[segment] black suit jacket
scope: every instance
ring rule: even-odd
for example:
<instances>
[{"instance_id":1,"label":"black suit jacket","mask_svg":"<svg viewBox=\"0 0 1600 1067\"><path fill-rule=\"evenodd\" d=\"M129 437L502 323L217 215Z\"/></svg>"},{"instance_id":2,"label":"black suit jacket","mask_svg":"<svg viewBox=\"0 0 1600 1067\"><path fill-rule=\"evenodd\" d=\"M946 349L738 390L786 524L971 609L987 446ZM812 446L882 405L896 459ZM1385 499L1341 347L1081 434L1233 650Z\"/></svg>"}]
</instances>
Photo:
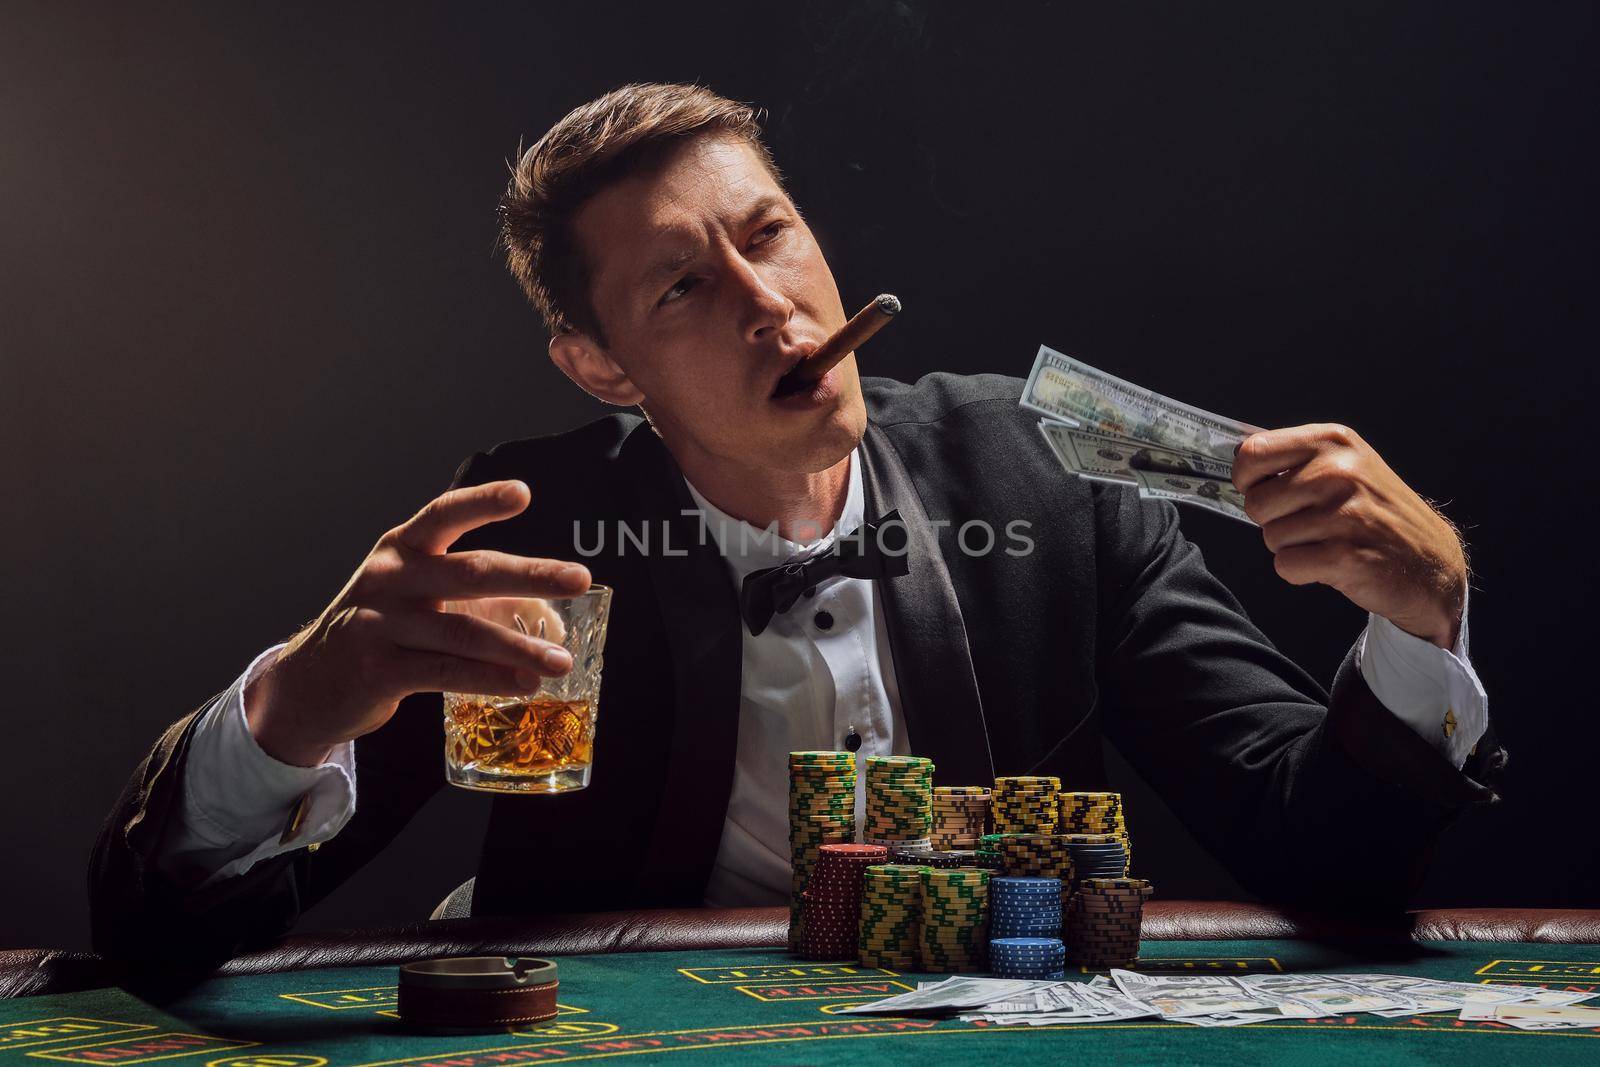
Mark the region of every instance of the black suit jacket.
<instances>
[{"instance_id":1,"label":"black suit jacket","mask_svg":"<svg viewBox=\"0 0 1600 1067\"><path fill-rule=\"evenodd\" d=\"M861 449L868 517L898 507L913 535L912 573L880 583L889 639L912 747L935 762L940 783L986 783L998 774L1053 773L1075 790L1105 787L1100 739L1107 736L1246 885L1270 899L1365 909L1399 907L1436 833L1464 806L1493 799L1489 784L1505 756L1489 735L1462 773L1378 703L1349 659L1327 693L1259 633L1180 531L1176 509L1117 486L1064 477L1018 403L1021 381L1010 377L931 374L914 384L865 379L869 424ZM614 593L592 786L560 797L496 797L477 874L476 914L698 905L714 861L731 786L738 722L742 631L735 590L713 544L702 542L692 500L668 451L639 417L618 413L568 433L505 443L462 464L453 485L521 477L534 491L524 515L472 532L457 548L490 547L532 556L581 558ZM151 861L178 802L188 734L208 703L169 728L140 767L100 835L91 865L93 938L99 952L144 966L202 967L286 932L297 916L385 846L443 782L440 695L408 697L390 723L357 743L359 806L351 822L319 851L284 854L218 886L190 892L164 878ZM969 519L986 521L1000 539L996 551L970 555L955 534ZM649 540L650 553L614 533L618 521ZM1033 550L1012 555L1019 531ZM592 551L605 523L604 551Z\"/></svg>"}]
</instances>

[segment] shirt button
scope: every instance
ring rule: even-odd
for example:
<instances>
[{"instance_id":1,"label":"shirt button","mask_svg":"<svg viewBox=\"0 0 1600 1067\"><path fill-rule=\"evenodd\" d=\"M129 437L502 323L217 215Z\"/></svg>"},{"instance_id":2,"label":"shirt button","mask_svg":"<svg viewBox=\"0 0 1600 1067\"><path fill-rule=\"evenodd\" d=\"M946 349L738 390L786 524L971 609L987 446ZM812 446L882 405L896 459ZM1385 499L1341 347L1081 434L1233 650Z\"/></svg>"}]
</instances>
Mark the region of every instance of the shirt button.
<instances>
[{"instance_id":1,"label":"shirt button","mask_svg":"<svg viewBox=\"0 0 1600 1067\"><path fill-rule=\"evenodd\" d=\"M817 628L824 631L830 630L834 623L834 618L830 612L823 610L816 613L813 621Z\"/></svg>"}]
</instances>

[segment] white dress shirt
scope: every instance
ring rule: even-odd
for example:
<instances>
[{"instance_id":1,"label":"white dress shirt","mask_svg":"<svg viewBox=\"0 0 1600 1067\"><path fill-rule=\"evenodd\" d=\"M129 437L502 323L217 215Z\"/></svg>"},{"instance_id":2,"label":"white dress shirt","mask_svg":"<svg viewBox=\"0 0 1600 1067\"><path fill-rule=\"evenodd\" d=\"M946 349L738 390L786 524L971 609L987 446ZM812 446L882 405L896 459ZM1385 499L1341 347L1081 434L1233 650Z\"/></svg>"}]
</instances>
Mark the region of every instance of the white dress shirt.
<instances>
[{"instance_id":1,"label":"white dress shirt","mask_svg":"<svg viewBox=\"0 0 1600 1067\"><path fill-rule=\"evenodd\" d=\"M857 756L911 753L877 591L873 582L841 577L829 580L774 619L760 636L743 637L739 730L733 787L706 903L715 906L782 904L788 900L787 752L842 749L851 726L863 739ZM230 877L275 854L328 840L346 824L356 809L354 742L344 744L314 769L286 766L264 753L249 732L242 697L249 678L272 662L282 644L264 651L204 715L190 744L181 814L164 839L158 864L186 884ZM1487 695L1468 659L1465 605L1456 648L1445 651L1373 614L1356 645L1360 671L1377 699L1460 768L1487 727ZM863 520L864 499L858 454L853 454L846 506L832 532L809 545L796 544L727 516L688 485L704 516L705 533L722 552L736 588L749 571L826 549ZM280 843L280 833L299 797L311 791L303 826L294 836ZM822 612L831 617L831 626L818 625Z\"/></svg>"},{"instance_id":2,"label":"white dress shirt","mask_svg":"<svg viewBox=\"0 0 1600 1067\"><path fill-rule=\"evenodd\" d=\"M740 710L734 780L720 846L704 901L711 906L787 904L790 892L787 803L788 752L804 750L841 750L852 727L862 740L856 756L910 754L876 582L837 577L818 584L812 597L802 596L787 613L776 614L759 637L743 632ZM705 532L721 551L736 588L751 571L827 551L837 539L856 530L864 519L864 491L858 455L852 454L847 500L835 528L810 544L799 544L735 519L711 504L691 483L687 487L702 512ZM864 823L864 793L858 784L857 822Z\"/></svg>"}]
</instances>

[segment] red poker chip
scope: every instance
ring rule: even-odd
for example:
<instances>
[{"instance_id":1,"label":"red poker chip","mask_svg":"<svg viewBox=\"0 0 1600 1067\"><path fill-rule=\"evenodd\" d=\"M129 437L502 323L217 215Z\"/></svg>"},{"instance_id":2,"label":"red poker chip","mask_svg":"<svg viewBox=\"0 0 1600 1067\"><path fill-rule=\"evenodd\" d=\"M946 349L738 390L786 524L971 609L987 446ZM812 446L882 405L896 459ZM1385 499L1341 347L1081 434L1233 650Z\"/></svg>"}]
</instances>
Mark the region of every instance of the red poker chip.
<instances>
[{"instance_id":1,"label":"red poker chip","mask_svg":"<svg viewBox=\"0 0 1600 1067\"><path fill-rule=\"evenodd\" d=\"M861 857L875 856L881 858L886 858L887 850L882 846L877 846L862 844L831 844L822 846L821 852L826 855Z\"/></svg>"}]
</instances>

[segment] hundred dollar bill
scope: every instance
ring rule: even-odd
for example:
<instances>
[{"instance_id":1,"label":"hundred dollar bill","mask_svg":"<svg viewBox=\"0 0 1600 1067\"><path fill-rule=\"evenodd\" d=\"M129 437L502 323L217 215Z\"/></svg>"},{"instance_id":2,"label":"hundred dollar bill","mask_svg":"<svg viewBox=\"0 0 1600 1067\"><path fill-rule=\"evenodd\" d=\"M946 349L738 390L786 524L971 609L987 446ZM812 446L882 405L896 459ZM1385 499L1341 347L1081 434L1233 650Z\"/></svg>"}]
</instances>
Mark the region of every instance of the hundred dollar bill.
<instances>
[{"instance_id":1,"label":"hundred dollar bill","mask_svg":"<svg viewBox=\"0 0 1600 1067\"><path fill-rule=\"evenodd\" d=\"M1208 975L1184 976L1149 976L1112 968L1109 976L1124 995L1158 1011L1167 1018L1228 1013L1276 1012L1277 998L1254 992L1233 977Z\"/></svg>"},{"instance_id":2,"label":"hundred dollar bill","mask_svg":"<svg viewBox=\"0 0 1600 1067\"><path fill-rule=\"evenodd\" d=\"M1243 510L1243 496L1232 484L1207 480L1193 480L1172 475L1137 472L1139 476L1139 495L1144 499L1170 500L1176 503L1184 503L1200 507L1241 522L1256 525Z\"/></svg>"},{"instance_id":3,"label":"hundred dollar bill","mask_svg":"<svg viewBox=\"0 0 1600 1067\"><path fill-rule=\"evenodd\" d=\"M1201 454L1231 463L1236 444L1260 428L1190 406L1101 371L1042 345L1021 396L1021 405L1057 420L1087 429L1101 431Z\"/></svg>"},{"instance_id":4,"label":"hundred dollar bill","mask_svg":"<svg viewBox=\"0 0 1600 1067\"><path fill-rule=\"evenodd\" d=\"M1068 471L1090 479L1118 482L1139 488L1141 497L1194 504L1248 523L1243 495L1231 482L1232 464L1203 454L1152 444L1117 435L1073 427L1045 418L1038 427L1061 464Z\"/></svg>"},{"instance_id":5,"label":"hundred dollar bill","mask_svg":"<svg viewBox=\"0 0 1600 1067\"><path fill-rule=\"evenodd\" d=\"M1238 980L1253 992L1280 998L1279 1013L1298 1018L1317 1018L1407 1007L1411 1006L1410 999L1379 990L1364 988L1352 982L1341 982L1323 975L1270 974L1243 975Z\"/></svg>"},{"instance_id":6,"label":"hundred dollar bill","mask_svg":"<svg viewBox=\"0 0 1600 1067\"><path fill-rule=\"evenodd\" d=\"M918 989L880 1000L841 1009L841 1013L878 1013L949 1012L964 1009L979 1009L992 1002L1008 1001L1056 983L1050 981L955 976L938 982L919 984Z\"/></svg>"}]
</instances>

